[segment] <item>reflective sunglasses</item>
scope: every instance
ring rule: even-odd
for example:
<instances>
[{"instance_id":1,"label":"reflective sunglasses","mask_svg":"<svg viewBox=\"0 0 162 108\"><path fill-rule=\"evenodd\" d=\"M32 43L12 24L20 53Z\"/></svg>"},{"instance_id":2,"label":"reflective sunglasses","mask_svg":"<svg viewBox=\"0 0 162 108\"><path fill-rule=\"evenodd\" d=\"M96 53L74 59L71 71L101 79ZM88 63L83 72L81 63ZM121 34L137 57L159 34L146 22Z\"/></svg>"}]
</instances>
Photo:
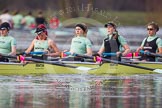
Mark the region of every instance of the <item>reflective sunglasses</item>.
<instances>
[{"instance_id":1,"label":"reflective sunglasses","mask_svg":"<svg viewBox=\"0 0 162 108\"><path fill-rule=\"evenodd\" d=\"M35 34L39 35L43 33L43 31L39 31L41 32L38 32Z\"/></svg>"}]
</instances>

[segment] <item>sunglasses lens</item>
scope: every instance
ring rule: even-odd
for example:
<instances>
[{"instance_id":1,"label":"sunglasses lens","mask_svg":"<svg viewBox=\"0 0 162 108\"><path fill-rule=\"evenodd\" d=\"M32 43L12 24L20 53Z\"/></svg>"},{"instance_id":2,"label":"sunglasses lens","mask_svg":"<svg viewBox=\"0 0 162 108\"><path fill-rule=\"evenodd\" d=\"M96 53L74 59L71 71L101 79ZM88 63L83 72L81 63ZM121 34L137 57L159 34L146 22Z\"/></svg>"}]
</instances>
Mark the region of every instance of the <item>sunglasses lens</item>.
<instances>
[{"instance_id":1,"label":"sunglasses lens","mask_svg":"<svg viewBox=\"0 0 162 108\"><path fill-rule=\"evenodd\" d=\"M37 32L37 35L39 35L43 32L41 31L42 32Z\"/></svg>"},{"instance_id":2,"label":"sunglasses lens","mask_svg":"<svg viewBox=\"0 0 162 108\"><path fill-rule=\"evenodd\" d=\"M151 28L147 28L147 30L150 30L151 31L155 29Z\"/></svg>"}]
</instances>

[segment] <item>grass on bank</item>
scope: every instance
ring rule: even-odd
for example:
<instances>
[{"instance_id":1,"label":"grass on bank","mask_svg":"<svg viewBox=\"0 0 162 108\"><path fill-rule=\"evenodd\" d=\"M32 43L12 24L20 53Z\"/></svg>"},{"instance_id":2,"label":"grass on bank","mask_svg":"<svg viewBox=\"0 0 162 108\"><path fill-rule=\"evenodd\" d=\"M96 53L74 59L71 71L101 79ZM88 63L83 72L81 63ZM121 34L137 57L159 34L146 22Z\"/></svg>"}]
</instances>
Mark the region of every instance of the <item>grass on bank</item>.
<instances>
[{"instance_id":1,"label":"grass on bank","mask_svg":"<svg viewBox=\"0 0 162 108\"><path fill-rule=\"evenodd\" d=\"M92 12L91 16L89 17L92 19L104 24L105 23L111 21L112 21L116 23L118 24L116 25L129 26L143 26L152 21L153 21L159 24L159 26L162 25L162 19L161 21L162 16L161 14L156 12L157 13L151 12L143 12L127 11L101 11L97 12ZM59 16L59 19L60 17L61 21L65 21L66 20L70 18L68 18ZM80 13L80 17L84 17L84 13Z\"/></svg>"},{"instance_id":2,"label":"grass on bank","mask_svg":"<svg viewBox=\"0 0 162 108\"><path fill-rule=\"evenodd\" d=\"M116 22L118 25L129 26L143 26L147 24L147 23L152 21L156 22L160 25L162 25L162 19L161 21L162 16L160 13L146 12L148 13L144 12L126 11L120 11L122 12L116 11L109 11L105 14L95 14L97 13L92 14L92 18L96 19L101 22L104 23L110 21Z\"/></svg>"},{"instance_id":3,"label":"grass on bank","mask_svg":"<svg viewBox=\"0 0 162 108\"><path fill-rule=\"evenodd\" d=\"M128 26L143 26L147 24L147 23L152 21L156 22L161 26L162 26L162 22L161 17L162 19L162 14L159 12L149 12L133 11L121 11L97 10L93 10L90 13L90 17L88 18L96 21L96 22L105 24L107 22L112 21L116 23L117 25ZM53 16L57 16L61 21L62 22L72 19L73 18L68 18L70 17L66 15L69 14L64 11L63 11L61 15L61 13L58 9L58 11L51 10L49 9L44 11L44 16L45 16L47 21L49 22L49 21ZM86 12L81 12L81 11L77 13L79 17L85 17ZM32 11L34 16L38 16L37 15L38 10L34 10ZM25 16L28 11L27 11L20 12ZM14 12L10 12L11 14ZM1 11L0 13L2 13Z\"/></svg>"}]
</instances>

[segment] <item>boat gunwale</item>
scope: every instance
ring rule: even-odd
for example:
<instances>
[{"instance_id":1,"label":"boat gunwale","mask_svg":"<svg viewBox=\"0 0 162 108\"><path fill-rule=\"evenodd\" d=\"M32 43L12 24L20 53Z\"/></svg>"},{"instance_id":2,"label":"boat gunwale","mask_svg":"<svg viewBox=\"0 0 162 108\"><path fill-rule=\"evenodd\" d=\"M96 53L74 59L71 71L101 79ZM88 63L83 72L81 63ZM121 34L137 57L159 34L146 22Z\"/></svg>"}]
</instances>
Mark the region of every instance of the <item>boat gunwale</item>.
<instances>
[{"instance_id":1,"label":"boat gunwale","mask_svg":"<svg viewBox=\"0 0 162 108\"><path fill-rule=\"evenodd\" d=\"M89 62L85 61L87 62L77 61L57 61L57 63L70 64L82 64L95 65L101 65L101 63L100 63L96 62ZM138 61L126 61L123 63L128 63L141 64L162 64L162 62L152 62ZM25 65L25 63L21 63L11 62L0 62L0 66L1 64L4 65L2 64L6 65L4 64L13 65ZM33 62L27 62L30 64L37 64L39 63ZM50 61L51 63L53 63L51 62L56 63L56 61ZM108 63L112 63L110 62L105 62ZM104 64L106 63L102 63L102 64ZM45 62L44 64L46 64ZM116 64L115 62L114 64Z\"/></svg>"}]
</instances>

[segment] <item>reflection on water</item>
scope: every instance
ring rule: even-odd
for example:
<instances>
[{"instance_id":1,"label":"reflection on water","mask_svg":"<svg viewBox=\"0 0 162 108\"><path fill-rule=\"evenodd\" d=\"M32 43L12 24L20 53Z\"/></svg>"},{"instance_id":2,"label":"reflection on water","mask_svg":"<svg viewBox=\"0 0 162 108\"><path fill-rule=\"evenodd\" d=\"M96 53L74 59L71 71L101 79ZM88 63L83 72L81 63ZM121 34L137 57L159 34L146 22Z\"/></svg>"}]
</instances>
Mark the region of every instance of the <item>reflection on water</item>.
<instances>
[{"instance_id":1,"label":"reflection on water","mask_svg":"<svg viewBox=\"0 0 162 108\"><path fill-rule=\"evenodd\" d=\"M79 75L46 75L42 76L0 76L0 108L58 108L154 108L152 107L160 108L162 105L162 75L150 75L139 76L137 75L120 77L122 76L101 76Z\"/></svg>"}]
</instances>

